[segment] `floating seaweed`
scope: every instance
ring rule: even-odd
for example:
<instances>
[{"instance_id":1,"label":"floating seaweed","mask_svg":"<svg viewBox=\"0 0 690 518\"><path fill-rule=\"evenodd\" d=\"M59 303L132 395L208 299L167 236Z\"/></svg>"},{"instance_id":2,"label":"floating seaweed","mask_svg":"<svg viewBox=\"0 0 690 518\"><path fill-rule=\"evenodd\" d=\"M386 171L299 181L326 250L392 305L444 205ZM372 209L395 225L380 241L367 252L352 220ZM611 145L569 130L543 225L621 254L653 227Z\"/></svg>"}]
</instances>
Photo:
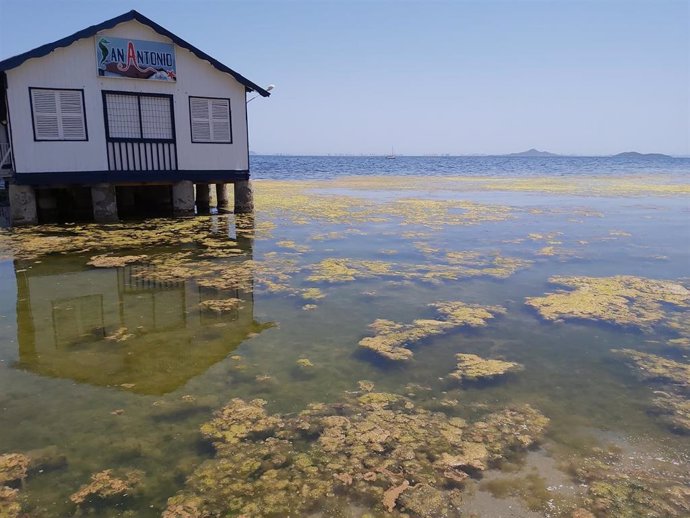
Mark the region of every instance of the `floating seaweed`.
<instances>
[{"instance_id":1,"label":"floating seaweed","mask_svg":"<svg viewBox=\"0 0 690 518\"><path fill-rule=\"evenodd\" d=\"M328 258L312 266L312 274L306 279L312 282L326 282L333 283L351 281L358 279L375 277L392 273L392 264L384 261L373 261L346 259Z\"/></svg>"},{"instance_id":2,"label":"floating seaweed","mask_svg":"<svg viewBox=\"0 0 690 518\"><path fill-rule=\"evenodd\" d=\"M236 310L241 307L242 300L238 298L228 298L226 299L213 299L205 300L199 303L199 305L202 309L210 311L217 313L224 313Z\"/></svg>"},{"instance_id":3,"label":"floating seaweed","mask_svg":"<svg viewBox=\"0 0 690 518\"><path fill-rule=\"evenodd\" d=\"M459 381L474 381L486 379L491 379L505 374L509 372L515 372L523 369L522 365L518 363L494 359L486 359L474 354L455 354L458 361L456 370L449 374L450 377Z\"/></svg>"},{"instance_id":4,"label":"floating seaweed","mask_svg":"<svg viewBox=\"0 0 690 518\"><path fill-rule=\"evenodd\" d=\"M432 186L427 176L406 176L398 178L387 176L368 176L342 177L322 183L334 188L341 188L350 190L381 191L404 191L423 192L431 190L456 191L465 192L469 190L482 191L533 192L567 195L598 196L680 196L690 194L690 185L674 181L670 178L656 175L628 177L604 176L589 176L586 183L572 178L551 176L509 177L448 176L438 177ZM274 184L289 182L274 182Z\"/></svg>"},{"instance_id":5,"label":"floating seaweed","mask_svg":"<svg viewBox=\"0 0 690 518\"><path fill-rule=\"evenodd\" d=\"M305 515L322 507L324 500L335 495L378 512L386 511L395 516L423 517L456 514L464 479L539 441L549 420L527 405L487 414L482 421L470 424L461 419L417 408L409 399L395 394L368 392L363 395L332 404L316 403L296 415L267 414L264 401L234 399L216 413L214 419L202 426L201 433L215 445L216 456L199 467L188 480L185 489L169 499L164 517L243 515L256 517L271 516Z\"/></svg>"},{"instance_id":6,"label":"floating seaweed","mask_svg":"<svg viewBox=\"0 0 690 518\"><path fill-rule=\"evenodd\" d=\"M318 300L326 297L326 295L318 288L308 288L303 290L301 294L301 298L308 300Z\"/></svg>"},{"instance_id":7,"label":"floating seaweed","mask_svg":"<svg viewBox=\"0 0 690 518\"><path fill-rule=\"evenodd\" d=\"M125 266L132 263L141 262L146 259L149 255L136 255L116 256L106 255L100 255L92 256L87 264L99 268L116 268Z\"/></svg>"},{"instance_id":8,"label":"floating seaweed","mask_svg":"<svg viewBox=\"0 0 690 518\"><path fill-rule=\"evenodd\" d=\"M308 252L312 249L305 245L300 245L290 240L282 240L275 243L279 247L288 249L300 253L304 253Z\"/></svg>"},{"instance_id":9,"label":"floating seaweed","mask_svg":"<svg viewBox=\"0 0 690 518\"><path fill-rule=\"evenodd\" d=\"M364 260L358 260L347 258L329 258L310 266L312 273L307 279L312 282L342 283L361 279L382 278L400 278L410 280L418 280L424 282L434 282L479 277L490 277L500 279L505 279L519 270L530 266L532 261L503 256L497 253L483 254L473 251L448 252L445 257L445 263L439 262L420 264L401 264L382 261Z\"/></svg>"},{"instance_id":10,"label":"floating seaweed","mask_svg":"<svg viewBox=\"0 0 690 518\"><path fill-rule=\"evenodd\" d=\"M454 302L441 302L429 305L434 308L443 316L443 320L421 319L416 320L409 324L404 324L382 319L378 319L369 326L376 334L372 337L363 338L359 343L361 347L370 350L383 357L395 361L406 361L411 359L414 353L406 346L432 336L445 333L452 329L465 326L470 327L482 327L487 325L487 321L505 312L504 308L497 306L482 306L456 301Z\"/></svg>"},{"instance_id":11,"label":"floating seaweed","mask_svg":"<svg viewBox=\"0 0 690 518\"><path fill-rule=\"evenodd\" d=\"M630 276L615 276L613 277L550 277L549 282L571 288L571 291L562 291L541 297L527 297L526 304L536 309L544 319L554 321L569 318L595 320L625 326L632 326L647 330L666 321L667 316L662 303L681 308L690 308L690 291L682 285L671 281L656 280Z\"/></svg>"}]
</instances>

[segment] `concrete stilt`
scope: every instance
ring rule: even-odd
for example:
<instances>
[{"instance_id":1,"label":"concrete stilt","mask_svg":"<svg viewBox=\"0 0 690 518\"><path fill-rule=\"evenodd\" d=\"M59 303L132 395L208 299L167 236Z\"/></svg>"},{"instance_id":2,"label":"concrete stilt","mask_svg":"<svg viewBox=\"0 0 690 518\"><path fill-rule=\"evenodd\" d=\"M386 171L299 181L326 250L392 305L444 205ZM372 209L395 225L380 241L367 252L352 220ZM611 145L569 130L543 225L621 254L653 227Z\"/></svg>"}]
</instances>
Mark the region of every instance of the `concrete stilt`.
<instances>
[{"instance_id":1,"label":"concrete stilt","mask_svg":"<svg viewBox=\"0 0 690 518\"><path fill-rule=\"evenodd\" d=\"M234 191L235 203L234 212L238 214L241 213L250 213L254 211L253 202L253 195L250 180L245 180L243 181L236 181L234 184Z\"/></svg>"},{"instance_id":2,"label":"concrete stilt","mask_svg":"<svg viewBox=\"0 0 690 518\"><path fill-rule=\"evenodd\" d=\"M173 184L172 191L173 214L177 216L186 216L194 214L194 205L195 201L194 190L194 184L190 181L183 181Z\"/></svg>"},{"instance_id":3,"label":"concrete stilt","mask_svg":"<svg viewBox=\"0 0 690 518\"><path fill-rule=\"evenodd\" d=\"M208 213L210 208L210 188L209 184L196 184L196 203L197 213Z\"/></svg>"},{"instance_id":4,"label":"concrete stilt","mask_svg":"<svg viewBox=\"0 0 690 518\"><path fill-rule=\"evenodd\" d=\"M115 186L111 184L100 184L91 187L91 192L94 220L97 222L110 222L118 220L118 216L116 192Z\"/></svg>"},{"instance_id":5,"label":"concrete stilt","mask_svg":"<svg viewBox=\"0 0 690 518\"><path fill-rule=\"evenodd\" d=\"M230 212L229 197L229 193L227 184L223 183L216 183L217 208L219 212L226 213Z\"/></svg>"},{"instance_id":6,"label":"concrete stilt","mask_svg":"<svg viewBox=\"0 0 690 518\"><path fill-rule=\"evenodd\" d=\"M9 196L11 220L13 225L29 225L38 223L38 218L36 196L34 187L21 185L9 184Z\"/></svg>"},{"instance_id":7,"label":"concrete stilt","mask_svg":"<svg viewBox=\"0 0 690 518\"><path fill-rule=\"evenodd\" d=\"M217 208L218 204L216 192L215 184L209 184L209 206L212 208Z\"/></svg>"}]
</instances>

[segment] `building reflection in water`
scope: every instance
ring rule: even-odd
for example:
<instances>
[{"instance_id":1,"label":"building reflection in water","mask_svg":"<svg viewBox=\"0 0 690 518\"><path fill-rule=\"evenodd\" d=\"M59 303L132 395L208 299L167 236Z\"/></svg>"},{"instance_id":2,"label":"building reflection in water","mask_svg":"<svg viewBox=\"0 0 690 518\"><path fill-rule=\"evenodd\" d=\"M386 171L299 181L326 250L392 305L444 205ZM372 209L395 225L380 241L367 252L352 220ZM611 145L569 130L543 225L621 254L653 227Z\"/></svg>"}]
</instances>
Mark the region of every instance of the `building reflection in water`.
<instances>
[{"instance_id":1,"label":"building reflection in water","mask_svg":"<svg viewBox=\"0 0 690 518\"><path fill-rule=\"evenodd\" d=\"M219 291L200 287L192 280L173 282L158 282L146 277L145 266L131 265L119 268L97 269L84 266L85 259L66 256L45 257L42 262L30 264L15 263L18 299L17 306L19 361L15 367L42 375L102 386L118 387L144 394L164 394L177 389L224 358L251 334L259 332L266 327L253 319L253 290L222 291L222 298L234 297L242 301L235 310L219 313L200 309L200 301L219 298ZM245 255L232 260L252 259L252 241L238 236L237 243Z\"/></svg>"}]
</instances>

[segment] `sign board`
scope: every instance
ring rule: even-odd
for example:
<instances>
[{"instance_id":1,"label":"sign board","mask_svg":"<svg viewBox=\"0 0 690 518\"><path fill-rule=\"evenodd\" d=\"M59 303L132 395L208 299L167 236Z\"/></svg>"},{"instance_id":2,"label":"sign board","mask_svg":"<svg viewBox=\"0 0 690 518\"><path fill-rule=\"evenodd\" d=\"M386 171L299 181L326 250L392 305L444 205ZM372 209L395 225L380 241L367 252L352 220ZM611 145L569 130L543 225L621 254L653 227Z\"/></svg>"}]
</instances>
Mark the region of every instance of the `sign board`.
<instances>
[{"instance_id":1,"label":"sign board","mask_svg":"<svg viewBox=\"0 0 690 518\"><path fill-rule=\"evenodd\" d=\"M98 72L99 76L168 81L176 81L176 70L174 45L169 43L96 36L96 50Z\"/></svg>"}]
</instances>

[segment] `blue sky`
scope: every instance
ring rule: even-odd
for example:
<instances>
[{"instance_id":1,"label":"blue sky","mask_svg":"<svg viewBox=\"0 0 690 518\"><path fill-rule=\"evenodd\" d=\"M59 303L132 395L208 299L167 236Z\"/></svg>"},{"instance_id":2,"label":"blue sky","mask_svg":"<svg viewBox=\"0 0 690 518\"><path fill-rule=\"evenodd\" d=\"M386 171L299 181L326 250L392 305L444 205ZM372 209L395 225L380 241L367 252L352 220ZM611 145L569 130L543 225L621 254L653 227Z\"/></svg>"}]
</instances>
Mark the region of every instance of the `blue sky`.
<instances>
[{"instance_id":1,"label":"blue sky","mask_svg":"<svg viewBox=\"0 0 690 518\"><path fill-rule=\"evenodd\" d=\"M251 149L263 153L325 154L330 153L387 153L393 145L399 154L465 154L506 153L534 147L564 154L608 154L631 150L690 156L690 4L689 0L505 1L279 1L59 1L0 0L0 59L14 55L134 8L261 85L277 84L273 96L250 103Z\"/></svg>"}]
</instances>

